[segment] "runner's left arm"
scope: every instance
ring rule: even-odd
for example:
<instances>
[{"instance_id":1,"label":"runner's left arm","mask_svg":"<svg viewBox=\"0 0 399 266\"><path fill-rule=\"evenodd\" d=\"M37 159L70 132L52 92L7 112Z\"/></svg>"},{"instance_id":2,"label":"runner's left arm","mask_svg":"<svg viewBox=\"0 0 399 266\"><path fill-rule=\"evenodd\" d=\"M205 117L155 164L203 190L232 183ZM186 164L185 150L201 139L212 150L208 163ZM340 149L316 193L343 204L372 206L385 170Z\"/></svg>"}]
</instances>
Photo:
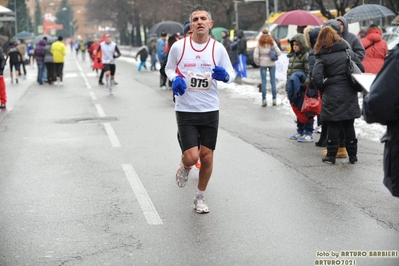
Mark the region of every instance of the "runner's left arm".
<instances>
[{"instance_id":1,"label":"runner's left arm","mask_svg":"<svg viewBox=\"0 0 399 266\"><path fill-rule=\"evenodd\" d=\"M117 45L115 46L115 50L116 56L115 53L113 57L116 58L120 57L122 55Z\"/></svg>"}]
</instances>

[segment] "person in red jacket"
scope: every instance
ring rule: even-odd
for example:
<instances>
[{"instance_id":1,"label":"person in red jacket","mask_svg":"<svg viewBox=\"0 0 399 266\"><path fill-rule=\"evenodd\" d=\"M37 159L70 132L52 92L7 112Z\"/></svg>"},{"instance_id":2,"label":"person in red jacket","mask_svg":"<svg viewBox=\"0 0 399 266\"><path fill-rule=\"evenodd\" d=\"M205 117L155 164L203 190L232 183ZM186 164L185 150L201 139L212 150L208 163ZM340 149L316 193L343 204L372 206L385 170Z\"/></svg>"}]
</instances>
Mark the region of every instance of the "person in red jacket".
<instances>
[{"instance_id":1,"label":"person in red jacket","mask_svg":"<svg viewBox=\"0 0 399 266\"><path fill-rule=\"evenodd\" d=\"M371 24L367 30L367 35L363 38L361 40L366 52L365 58L362 63L363 63L365 69L365 73L370 73L377 74L381 69L384 63L385 58L388 52L388 49L386 41L382 39L382 32L376 24Z\"/></svg>"}]
</instances>

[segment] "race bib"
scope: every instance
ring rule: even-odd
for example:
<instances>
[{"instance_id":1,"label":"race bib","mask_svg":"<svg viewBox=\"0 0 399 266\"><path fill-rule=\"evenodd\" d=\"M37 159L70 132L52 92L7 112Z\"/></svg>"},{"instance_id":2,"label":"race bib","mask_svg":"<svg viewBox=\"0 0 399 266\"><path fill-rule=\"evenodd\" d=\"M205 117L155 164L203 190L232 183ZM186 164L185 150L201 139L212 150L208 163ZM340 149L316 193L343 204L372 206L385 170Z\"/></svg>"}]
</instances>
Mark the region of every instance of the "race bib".
<instances>
[{"instance_id":1,"label":"race bib","mask_svg":"<svg viewBox=\"0 0 399 266\"><path fill-rule=\"evenodd\" d=\"M192 72L189 72L187 77L186 80L187 89L191 91L199 91L210 90L212 81L211 73L209 72L205 72L204 74L200 74Z\"/></svg>"}]
</instances>

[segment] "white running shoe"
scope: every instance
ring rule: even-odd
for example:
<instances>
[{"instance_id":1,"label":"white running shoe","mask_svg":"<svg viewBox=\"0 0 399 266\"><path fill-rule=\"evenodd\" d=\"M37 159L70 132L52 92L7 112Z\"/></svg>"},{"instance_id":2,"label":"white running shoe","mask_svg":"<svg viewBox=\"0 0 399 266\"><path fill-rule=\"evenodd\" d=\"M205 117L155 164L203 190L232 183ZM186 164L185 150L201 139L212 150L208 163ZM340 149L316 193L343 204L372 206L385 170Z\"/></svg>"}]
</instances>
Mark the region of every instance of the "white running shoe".
<instances>
[{"instance_id":1,"label":"white running shoe","mask_svg":"<svg viewBox=\"0 0 399 266\"><path fill-rule=\"evenodd\" d=\"M206 204L203 196L198 196L197 194L194 199L194 208L196 212L200 214L209 213L210 211L209 207Z\"/></svg>"},{"instance_id":2,"label":"white running shoe","mask_svg":"<svg viewBox=\"0 0 399 266\"><path fill-rule=\"evenodd\" d=\"M181 163L179 168L176 173L176 181L178 186L182 188L183 187L185 186L188 180L190 169L191 171L191 167L189 168L187 168Z\"/></svg>"}]
</instances>

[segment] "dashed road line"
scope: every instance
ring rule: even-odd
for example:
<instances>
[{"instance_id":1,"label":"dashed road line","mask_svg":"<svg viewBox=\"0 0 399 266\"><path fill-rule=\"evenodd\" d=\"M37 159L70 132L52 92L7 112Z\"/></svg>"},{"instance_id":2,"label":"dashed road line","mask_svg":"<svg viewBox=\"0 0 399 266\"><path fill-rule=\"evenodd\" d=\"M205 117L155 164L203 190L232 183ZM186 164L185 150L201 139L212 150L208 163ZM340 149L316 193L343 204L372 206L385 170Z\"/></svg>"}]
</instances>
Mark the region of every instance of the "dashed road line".
<instances>
[{"instance_id":1,"label":"dashed road line","mask_svg":"<svg viewBox=\"0 0 399 266\"><path fill-rule=\"evenodd\" d=\"M121 147L121 145L117 136L115 132L110 123L103 123L103 125L109 138L111 143L113 147Z\"/></svg>"},{"instance_id":2,"label":"dashed road line","mask_svg":"<svg viewBox=\"0 0 399 266\"><path fill-rule=\"evenodd\" d=\"M106 115L100 104L95 104L95 106L100 117L106 117Z\"/></svg>"},{"instance_id":3,"label":"dashed road line","mask_svg":"<svg viewBox=\"0 0 399 266\"><path fill-rule=\"evenodd\" d=\"M139 177L131 164L122 164L122 167L131 186L141 207L148 224L153 225L164 225L152 202Z\"/></svg>"}]
</instances>

